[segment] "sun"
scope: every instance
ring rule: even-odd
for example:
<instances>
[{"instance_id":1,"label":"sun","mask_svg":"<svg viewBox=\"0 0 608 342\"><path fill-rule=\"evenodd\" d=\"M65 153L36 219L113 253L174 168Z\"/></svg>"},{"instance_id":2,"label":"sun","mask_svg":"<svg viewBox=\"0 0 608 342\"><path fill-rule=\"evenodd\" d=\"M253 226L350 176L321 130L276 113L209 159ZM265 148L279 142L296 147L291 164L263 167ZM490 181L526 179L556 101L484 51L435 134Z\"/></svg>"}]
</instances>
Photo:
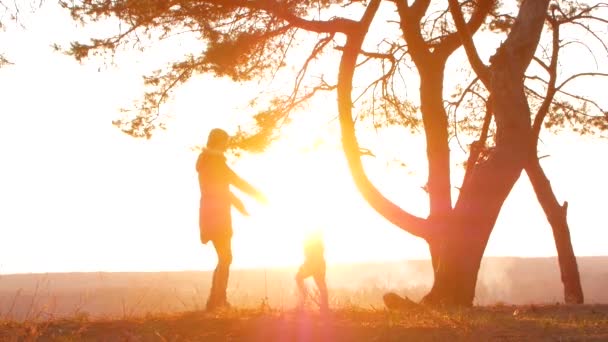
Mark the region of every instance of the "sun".
<instances>
[{"instance_id":1,"label":"sun","mask_svg":"<svg viewBox=\"0 0 608 342\"><path fill-rule=\"evenodd\" d=\"M335 264L389 260L399 260L409 257L425 257L429 252L423 240L411 236L391 224L369 205L355 186L339 140L332 136L322 144L302 143L305 147L294 146L294 135L288 135L286 141L282 141L272 150L262 154L247 156L234 162L235 171L261 190L268 198L268 205L261 205L248 198L246 204L251 215L245 218L234 212L234 225L235 229L233 254L238 267L294 267L303 261L304 243L308 234L317 231L321 231L325 247L325 254L328 265ZM404 168L388 167L386 161L389 157L382 155L367 159L366 169L370 178L384 195L418 215L424 216L427 204L425 192L419 187L420 179L411 175Z\"/></svg>"},{"instance_id":2,"label":"sun","mask_svg":"<svg viewBox=\"0 0 608 342\"><path fill-rule=\"evenodd\" d=\"M243 249L248 242L255 244L262 253L249 262L253 265L271 266L294 265L301 261L303 244L308 234L314 231L321 231L325 239L334 239L336 228L346 215L353 203L354 192L348 178L348 172L336 158L341 158L339 154L316 150L307 152L270 154L266 156L260 156L257 161L253 161L243 173L243 177L248 179L268 197L268 204L262 205L248 201L250 208L250 217L235 219L236 235L245 231L246 237L242 237ZM240 230L237 225L248 226L256 230L255 234L245 228ZM333 241L324 241L331 244Z\"/></svg>"}]
</instances>

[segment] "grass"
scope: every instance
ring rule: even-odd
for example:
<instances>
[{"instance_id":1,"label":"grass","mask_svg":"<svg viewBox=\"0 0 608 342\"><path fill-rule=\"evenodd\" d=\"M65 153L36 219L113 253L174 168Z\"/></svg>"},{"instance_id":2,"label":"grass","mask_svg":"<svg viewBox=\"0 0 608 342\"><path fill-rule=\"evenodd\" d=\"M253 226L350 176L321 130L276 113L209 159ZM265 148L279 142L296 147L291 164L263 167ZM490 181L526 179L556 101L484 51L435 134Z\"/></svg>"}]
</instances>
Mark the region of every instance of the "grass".
<instances>
[{"instance_id":1,"label":"grass","mask_svg":"<svg viewBox=\"0 0 608 342\"><path fill-rule=\"evenodd\" d=\"M174 314L156 314L118 319L91 319L82 315L66 319L15 322L7 320L0 322L0 341L219 341L435 341L604 341L608 340L608 305L535 305L519 306L498 305L459 309L446 309L422 308L401 312L378 309L368 309L351 306L334 309L331 313L324 315L311 311L278 310L263 306L258 309L234 309L216 313L193 311Z\"/></svg>"}]
</instances>

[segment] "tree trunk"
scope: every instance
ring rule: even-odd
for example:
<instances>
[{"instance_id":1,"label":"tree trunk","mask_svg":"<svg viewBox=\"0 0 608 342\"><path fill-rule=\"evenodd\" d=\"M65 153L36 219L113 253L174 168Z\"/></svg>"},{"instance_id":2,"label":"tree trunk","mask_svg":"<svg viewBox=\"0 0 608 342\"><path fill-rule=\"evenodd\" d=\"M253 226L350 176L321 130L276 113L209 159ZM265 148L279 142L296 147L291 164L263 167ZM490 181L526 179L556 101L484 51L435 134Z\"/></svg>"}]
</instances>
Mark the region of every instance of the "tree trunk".
<instances>
[{"instance_id":1,"label":"tree trunk","mask_svg":"<svg viewBox=\"0 0 608 342\"><path fill-rule=\"evenodd\" d=\"M435 279L431 291L424 297L423 302L427 304L440 305L472 306L474 298L477 276L482 258L489 238L503 204L523 169L523 157L506 149L496 149L488 160L475 166L465 187L461 191L459 198L449 220L451 226L442 231L442 235L429 240L430 250L435 250L437 255L437 266L434 273Z\"/></svg>"},{"instance_id":2,"label":"tree trunk","mask_svg":"<svg viewBox=\"0 0 608 342\"><path fill-rule=\"evenodd\" d=\"M451 306L471 306L473 302L478 271L486 242L480 235L476 235L474 239L462 235L450 234L445 239L431 243L437 251L437 266L434 273L434 280L433 285L429 293L423 298L422 303L430 305Z\"/></svg>"},{"instance_id":3,"label":"tree trunk","mask_svg":"<svg viewBox=\"0 0 608 342\"><path fill-rule=\"evenodd\" d=\"M487 160L480 162L471 169L451 216L450 221L453 226L442 229L441 236L430 239L429 243L438 245L431 248L439 253L433 288L422 301L431 304L469 306L473 304L478 271L486 245L503 203L525 166L533 144L530 117L530 111L524 89L523 77L538 44L544 21L549 0L529 0L522 3L517 19L507 39L500 47L492 58L489 73L488 88L492 97L492 109L496 122L496 143Z\"/></svg>"},{"instance_id":4,"label":"tree trunk","mask_svg":"<svg viewBox=\"0 0 608 342\"><path fill-rule=\"evenodd\" d=\"M430 218L440 220L445 216L449 214L452 208L450 173L450 158L447 116L443 101L443 79L445 60L435 61L439 58L430 58L423 68L419 68L421 85L420 84L421 109L425 132L429 175L428 173L427 191L429 195Z\"/></svg>"},{"instance_id":5,"label":"tree trunk","mask_svg":"<svg viewBox=\"0 0 608 342\"><path fill-rule=\"evenodd\" d=\"M445 60L432 56L427 59L426 63L420 63L420 82L421 110L424 124L429 174L426 189L429 196L429 218L436 226L445 226L452 209L450 172L450 154L448 142L448 127L447 116L443 102L443 80ZM437 271L439 259L439 250L436 243L429 242L429 246L433 271Z\"/></svg>"},{"instance_id":6,"label":"tree trunk","mask_svg":"<svg viewBox=\"0 0 608 342\"><path fill-rule=\"evenodd\" d=\"M567 304L582 304L584 300L576 258L572 246L567 219L567 209L568 203L565 201L563 206L559 204L550 183L537 158L532 158L526 166L526 171L539 201L552 228L557 251L562 283L564 286L564 299Z\"/></svg>"}]
</instances>

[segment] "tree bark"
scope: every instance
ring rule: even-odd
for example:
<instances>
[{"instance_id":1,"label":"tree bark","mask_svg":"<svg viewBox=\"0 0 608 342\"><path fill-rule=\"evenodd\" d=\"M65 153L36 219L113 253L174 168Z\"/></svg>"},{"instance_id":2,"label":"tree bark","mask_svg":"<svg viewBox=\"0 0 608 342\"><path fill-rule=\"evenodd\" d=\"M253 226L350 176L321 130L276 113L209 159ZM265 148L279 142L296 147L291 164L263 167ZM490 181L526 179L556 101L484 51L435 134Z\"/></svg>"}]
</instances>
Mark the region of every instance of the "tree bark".
<instances>
[{"instance_id":1,"label":"tree bark","mask_svg":"<svg viewBox=\"0 0 608 342\"><path fill-rule=\"evenodd\" d=\"M526 166L526 171L539 201L551 226L555 241L562 282L564 286L564 301L569 304L582 304L584 300L576 258L572 246L567 218L567 202L560 206L549 181L540 164L537 154L537 145L542 124L553 101L556 91L557 70L560 46L560 23L551 15L548 19L552 29L552 47L551 60L547 68L550 76L544 101L538 110L532 126L533 137L536 143L532 152L533 156Z\"/></svg>"},{"instance_id":2,"label":"tree bark","mask_svg":"<svg viewBox=\"0 0 608 342\"><path fill-rule=\"evenodd\" d=\"M420 31L422 17L431 4L429 0L417 0L410 6L405 2L397 2L396 6L401 19L401 28L405 39L409 47L410 54L419 71L420 81L420 101L425 133L428 164L428 179L426 188L429 196L429 219L436 228L443 229L450 229L448 218L452 210L450 159L448 123L448 118L443 101L443 87L446 62L450 55L461 45L459 36L456 32L450 34L431 46L424 38ZM463 24L472 32L477 31L483 23L493 4L493 0L482 0L477 2L476 7L468 23ZM437 244L428 239L433 268L436 272L439 260Z\"/></svg>"},{"instance_id":3,"label":"tree bark","mask_svg":"<svg viewBox=\"0 0 608 342\"><path fill-rule=\"evenodd\" d=\"M567 212L568 202L560 205L553 191L550 183L539 162L538 158L531 158L525 169L533 187L539 202L543 209L552 229L558 255L558 259L561 275L561 280L564 286L564 299L567 304L580 304L584 303L584 296L580 281L580 277L576 259L571 242L569 228L567 220Z\"/></svg>"},{"instance_id":4,"label":"tree bark","mask_svg":"<svg viewBox=\"0 0 608 342\"><path fill-rule=\"evenodd\" d=\"M452 208L450 173L450 154L448 142L448 127L447 116L443 102L443 80L445 61L432 56L424 67L419 67L421 84L420 86L421 108L427 147L428 170L429 170L427 187L430 203L430 218L440 220L445 216L449 214Z\"/></svg>"},{"instance_id":5,"label":"tree bark","mask_svg":"<svg viewBox=\"0 0 608 342\"><path fill-rule=\"evenodd\" d=\"M434 305L463 306L472 306L474 298L478 271L489 238L503 204L523 169L523 157L507 149L499 149L494 151L489 159L475 167L466 186L462 190L458 201L450 217L451 228L443 231L443 235L430 240L431 250L437 250L437 264L434 283L432 289L423 299L423 303Z\"/></svg>"},{"instance_id":6,"label":"tree bark","mask_svg":"<svg viewBox=\"0 0 608 342\"><path fill-rule=\"evenodd\" d=\"M421 109L425 132L428 167L429 172L426 190L429 196L429 218L437 227L448 227L449 218L452 208L450 172L450 152L448 142L448 127L447 116L443 102L443 88L445 59L429 55L426 62L419 65L421 83L420 87ZM439 251L432 242L428 240L433 270L437 271L439 259Z\"/></svg>"},{"instance_id":7,"label":"tree bark","mask_svg":"<svg viewBox=\"0 0 608 342\"><path fill-rule=\"evenodd\" d=\"M549 0L526 0L522 4L516 21L507 39L500 47L492 58L490 67L483 71L488 73L488 89L493 99L491 104L497 125L496 143L487 160L482 161L470 170L450 219L453 226L443 231L443 236L431 239L432 243L437 244L433 249L438 251L438 264L432 289L422 301L429 304L467 306L473 305L475 289L480 263L490 235L504 201L526 165L531 149L534 145L531 127L530 112L523 84L524 73L532 58L539 41ZM473 49L472 45L468 43L467 50Z\"/></svg>"}]
</instances>

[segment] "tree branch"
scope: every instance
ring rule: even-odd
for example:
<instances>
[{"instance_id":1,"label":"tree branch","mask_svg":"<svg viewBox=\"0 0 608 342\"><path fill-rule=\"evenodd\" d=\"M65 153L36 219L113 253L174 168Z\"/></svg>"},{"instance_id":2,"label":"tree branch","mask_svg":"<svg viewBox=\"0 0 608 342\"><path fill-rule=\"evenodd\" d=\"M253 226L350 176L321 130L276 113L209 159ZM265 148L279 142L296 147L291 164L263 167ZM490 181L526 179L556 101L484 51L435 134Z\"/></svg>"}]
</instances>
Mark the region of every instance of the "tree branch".
<instances>
[{"instance_id":1,"label":"tree branch","mask_svg":"<svg viewBox=\"0 0 608 342\"><path fill-rule=\"evenodd\" d=\"M557 68L560 45L560 37L559 33L560 27L559 23L555 19L555 12L554 10L549 20L552 30L552 51L550 63L546 69L549 74L549 79L546 94L544 99L535 116L532 128L533 140L536 147L537 145L542 123L544 120L553 101L556 91Z\"/></svg>"},{"instance_id":2,"label":"tree branch","mask_svg":"<svg viewBox=\"0 0 608 342\"><path fill-rule=\"evenodd\" d=\"M431 55L428 49L427 43L422 36L420 28L421 23L421 19L429 6L431 0L416 0L410 8L408 5L408 1L403 0L401 1L396 1L397 10L400 17L400 27L404 37L409 47L410 54L414 60L427 60Z\"/></svg>"},{"instance_id":3,"label":"tree branch","mask_svg":"<svg viewBox=\"0 0 608 342\"><path fill-rule=\"evenodd\" d=\"M359 29L354 33L348 35L341 59L338 78L338 105L343 147L354 182L364 199L379 213L391 222L406 231L416 236L428 239L432 235L427 220L417 217L405 211L382 195L369 179L366 174L361 161L361 155L355 132L355 127L352 115L352 85L358 55L372 20L379 6L381 0L371 0L361 21Z\"/></svg>"},{"instance_id":4,"label":"tree branch","mask_svg":"<svg viewBox=\"0 0 608 342\"><path fill-rule=\"evenodd\" d=\"M577 78L585 76L597 76L608 77L608 73L590 72L586 72L584 73L580 73L573 75L569 77L561 83L560 84L560 85L556 87L556 90L561 91L562 88L569 82Z\"/></svg>"},{"instance_id":5,"label":"tree branch","mask_svg":"<svg viewBox=\"0 0 608 342\"><path fill-rule=\"evenodd\" d=\"M490 12L495 1L496 0L478 0L475 9L466 25L469 35L471 35L477 31L481 26ZM462 44L462 39L460 31L457 29L458 32L451 33L441 40L435 47L437 54L443 54L448 56ZM461 25L464 20L462 16L462 11L460 11L462 20ZM451 6L449 10L451 11Z\"/></svg>"},{"instance_id":6,"label":"tree branch","mask_svg":"<svg viewBox=\"0 0 608 342\"><path fill-rule=\"evenodd\" d=\"M461 189L465 187L470 178L481 155L487 150L486 145L487 140L490 126L492 119L493 113L492 109L491 98L486 102L486 110L482 127L481 133L479 139L473 142L470 147L470 153L466 163L466 168L461 187Z\"/></svg>"},{"instance_id":7,"label":"tree branch","mask_svg":"<svg viewBox=\"0 0 608 342\"><path fill-rule=\"evenodd\" d=\"M286 21L295 27L314 32L321 33L341 33L348 34L352 32L356 29L356 21L344 18L337 18L326 21L308 20L302 18L295 15L285 8L283 4L277 1L271 0L207 0L213 4L231 6L237 6L252 9L262 10L279 18Z\"/></svg>"},{"instance_id":8,"label":"tree branch","mask_svg":"<svg viewBox=\"0 0 608 342\"><path fill-rule=\"evenodd\" d=\"M461 39L464 48L470 63L473 69L487 89L489 87L489 68L481 60L478 54L471 35L469 27L465 23L463 15L457 0L448 0L451 13L456 27Z\"/></svg>"}]
</instances>

